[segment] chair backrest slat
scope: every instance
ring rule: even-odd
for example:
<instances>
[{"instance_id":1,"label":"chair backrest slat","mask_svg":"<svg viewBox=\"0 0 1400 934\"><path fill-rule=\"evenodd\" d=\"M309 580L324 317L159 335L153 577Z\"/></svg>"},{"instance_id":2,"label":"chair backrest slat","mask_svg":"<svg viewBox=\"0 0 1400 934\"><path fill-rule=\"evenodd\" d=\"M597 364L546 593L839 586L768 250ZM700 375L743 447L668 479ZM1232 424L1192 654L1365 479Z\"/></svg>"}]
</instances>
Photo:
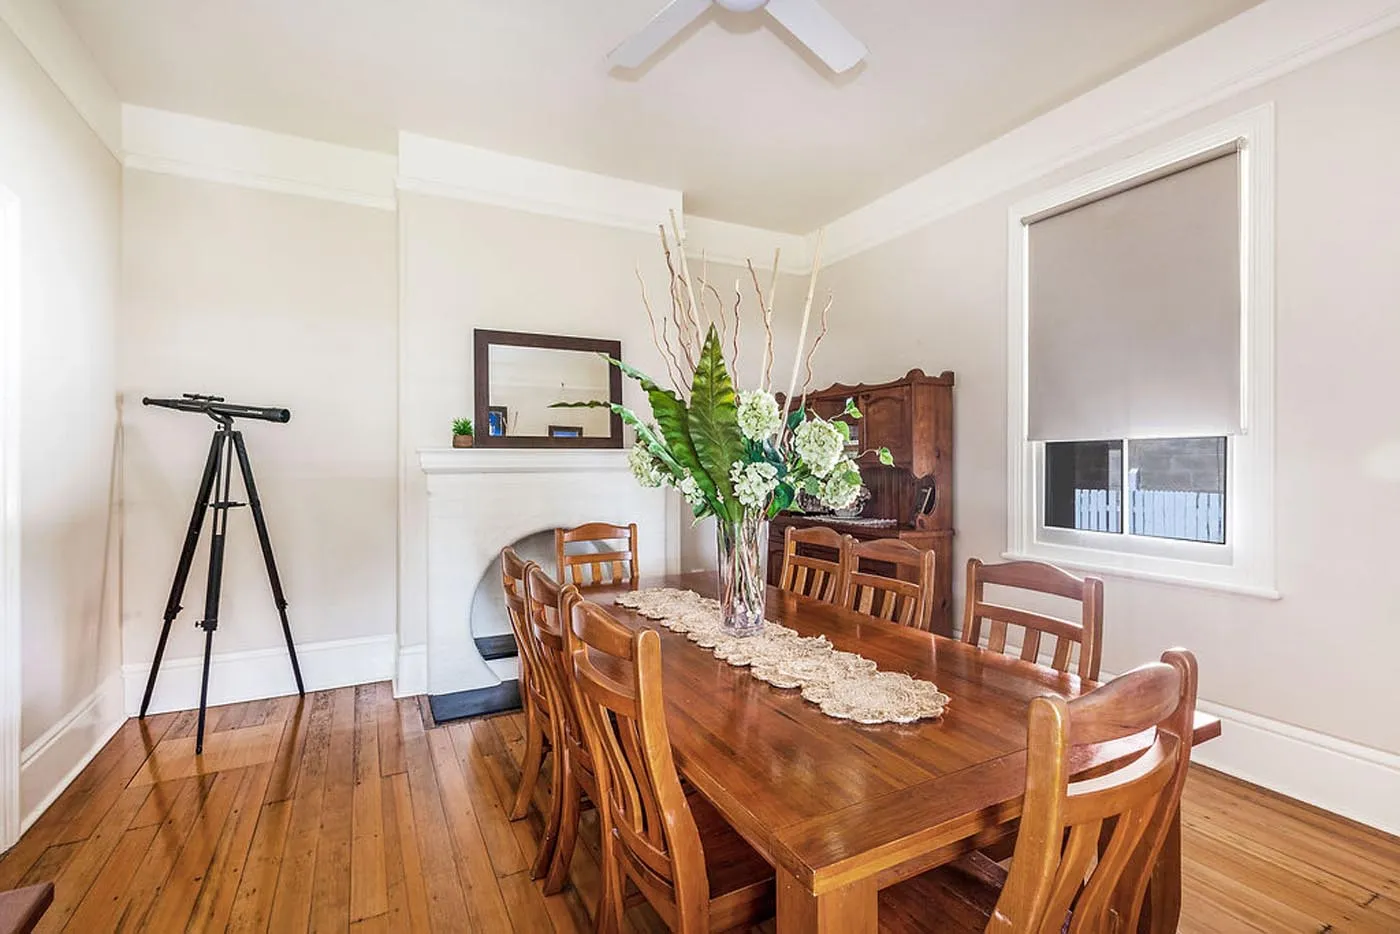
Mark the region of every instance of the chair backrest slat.
<instances>
[{"instance_id":1,"label":"chair backrest slat","mask_svg":"<svg viewBox=\"0 0 1400 934\"><path fill-rule=\"evenodd\" d=\"M540 567L532 564L526 577L527 631L538 660L541 677L552 700L560 726L554 737L574 754L573 762L578 766L580 783L586 791L596 788L595 770L587 753L576 697L567 664L564 631L569 609L579 598L577 589L571 585L562 587Z\"/></svg>"},{"instance_id":2,"label":"chair backrest slat","mask_svg":"<svg viewBox=\"0 0 1400 934\"><path fill-rule=\"evenodd\" d=\"M598 767L600 798L606 803L618 853L629 877L673 931L694 932L709 931L709 888L700 836L676 771L666 724L661 681L661 648L659 634L647 628L634 633L596 605L581 599L573 604L566 639L585 735Z\"/></svg>"},{"instance_id":3,"label":"chair backrest slat","mask_svg":"<svg viewBox=\"0 0 1400 934\"><path fill-rule=\"evenodd\" d=\"M897 539L878 539L867 542L858 542L846 535L849 556L846 565L846 582L843 588L842 605L865 615L925 630L929 623L929 611L934 575L934 553ZM894 566L896 576L892 577L866 569L866 561Z\"/></svg>"},{"instance_id":4,"label":"chair backrest slat","mask_svg":"<svg viewBox=\"0 0 1400 934\"><path fill-rule=\"evenodd\" d=\"M540 670L541 662L528 626L528 577L531 570L537 567L534 563L524 561L512 547L506 547L501 554L502 578L506 609L516 643L520 669L519 681L522 695L532 697L537 704L536 711L549 719L555 715L554 702L544 675Z\"/></svg>"},{"instance_id":5,"label":"chair backrest slat","mask_svg":"<svg viewBox=\"0 0 1400 934\"><path fill-rule=\"evenodd\" d=\"M789 526L784 533L783 565L779 579L781 589L826 603L840 603L847 572L849 540L828 527L797 528ZM835 561L824 555L835 551Z\"/></svg>"},{"instance_id":6,"label":"chair backrest slat","mask_svg":"<svg viewBox=\"0 0 1400 934\"><path fill-rule=\"evenodd\" d=\"M571 584L580 589L601 586L615 586L636 581L639 574L637 559L638 551L638 531L635 523L624 526L600 522L593 522L572 528L555 530L556 555L558 578L561 584ZM571 550L567 546L577 543L611 543L626 542L626 549L579 551Z\"/></svg>"},{"instance_id":7,"label":"chair backrest slat","mask_svg":"<svg viewBox=\"0 0 1400 934\"><path fill-rule=\"evenodd\" d=\"M1136 932L1150 876L1176 817L1189 762L1197 685L1196 661L1190 652L1178 649L1163 654L1162 661L1143 666L1073 701L1050 695L1032 700L1029 711L1026 793L1010 872L987 929L988 934L1092 934L1105 931ZM1071 748L1131 736L1154 729L1154 741L1145 753L1114 771L1076 782L1068 780Z\"/></svg>"},{"instance_id":8,"label":"chair backrest slat","mask_svg":"<svg viewBox=\"0 0 1400 934\"><path fill-rule=\"evenodd\" d=\"M1050 564L1032 561L1017 561L988 565L972 557L967 567L966 605L961 637L963 642L979 645L986 622L988 650L1000 653L1006 652L1008 626L1017 626L1024 634L1020 654L1024 661L1038 662L1043 637L1054 640L1052 667L1060 671L1070 671L1072 650L1078 645L1077 674L1084 679L1097 680L1101 661L1103 614L1103 581L1094 577L1079 578ZM1080 619L1075 621L989 602L983 597L988 584L1059 597L1080 602Z\"/></svg>"}]
</instances>

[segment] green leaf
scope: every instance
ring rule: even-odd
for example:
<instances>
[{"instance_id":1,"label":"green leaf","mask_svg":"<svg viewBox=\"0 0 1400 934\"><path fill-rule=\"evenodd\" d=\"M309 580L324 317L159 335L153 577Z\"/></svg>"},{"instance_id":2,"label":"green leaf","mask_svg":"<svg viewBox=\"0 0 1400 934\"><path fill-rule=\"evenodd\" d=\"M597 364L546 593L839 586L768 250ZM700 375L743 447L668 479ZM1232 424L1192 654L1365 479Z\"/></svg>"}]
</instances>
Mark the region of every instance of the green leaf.
<instances>
[{"instance_id":1,"label":"green leaf","mask_svg":"<svg viewBox=\"0 0 1400 934\"><path fill-rule=\"evenodd\" d=\"M805 416L805 411L800 407L790 412L787 418L787 424L786 426L789 431L794 430L797 426L801 424Z\"/></svg>"},{"instance_id":2,"label":"green leaf","mask_svg":"<svg viewBox=\"0 0 1400 934\"><path fill-rule=\"evenodd\" d=\"M717 328L711 324L696 367L688 416L689 434L700 463L713 482L721 500L726 505L734 502L729 472L732 464L744 459L744 443L737 421L737 400L732 381L724 362Z\"/></svg>"},{"instance_id":3,"label":"green leaf","mask_svg":"<svg viewBox=\"0 0 1400 934\"><path fill-rule=\"evenodd\" d=\"M832 422L848 443L851 439L851 430L850 426L846 421L836 420Z\"/></svg>"},{"instance_id":4,"label":"green leaf","mask_svg":"<svg viewBox=\"0 0 1400 934\"><path fill-rule=\"evenodd\" d=\"M690 437L686 404L672 391L667 389L638 369L606 354L599 354L610 364L617 367L624 374L638 382L647 395L668 456L663 458L679 479L688 470L713 506L720 501L715 485L701 463ZM599 403L559 403L550 407L591 406ZM616 411L619 407L602 402Z\"/></svg>"},{"instance_id":5,"label":"green leaf","mask_svg":"<svg viewBox=\"0 0 1400 934\"><path fill-rule=\"evenodd\" d=\"M858 409L853 398L846 399L846 406L843 414L854 419L859 419L863 417L862 413Z\"/></svg>"},{"instance_id":6,"label":"green leaf","mask_svg":"<svg viewBox=\"0 0 1400 934\"><path fill-rule=\"evenodd\" d=\"M887 447L880 447L877 452L877 456L881 464L888 466L894 466L894 459L891 453Z\"/></svg>"},{"instance_id":7,"label":"green leaf","mask_svg":"<svg viewBox=\"0 0 1400 934\"><path fill-rule=\"evenodd\" d=\"M789 484L781 483L775 490L768 509L768 517L772 518L787 509L792 503L795 497L795 490Z\"/></svg>"},{"instance_id":8,"label":"green leaf","mask_svg":"<svg viewBox=\"0 0 1400 934\"><path fill-rule=\"evenodd\" d=\"M648 390L648 396L656 422L675 460L683 467L689 470L708 499L718 501L717 489L703 466L691 437L688 410L684 402L676 395L659 387Z\"/></svg>"}]
</instances>

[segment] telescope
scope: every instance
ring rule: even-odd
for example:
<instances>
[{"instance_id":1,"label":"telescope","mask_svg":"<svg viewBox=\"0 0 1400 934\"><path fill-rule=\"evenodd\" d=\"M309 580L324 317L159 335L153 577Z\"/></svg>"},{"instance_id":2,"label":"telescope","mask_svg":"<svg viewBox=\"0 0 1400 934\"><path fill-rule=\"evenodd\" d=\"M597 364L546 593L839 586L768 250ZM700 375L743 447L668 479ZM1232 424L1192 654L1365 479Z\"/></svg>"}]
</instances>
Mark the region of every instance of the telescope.
<instances>
[{"instance_id":1,"label":"telescope","mask_svg":"<svg viewBox=\"0 0 1400 934\"><path fill-rule=\"evenodd\" d=\"M236 417L287 423L292 415L288 409L229 404L221 396L184 394L179 398L142 398L145 405L208 415L216 425L166 606L163 625L156 647L139 714L144 719L149 708L172 624L183 608L181 603L206 515L212 511L204 616L195 625L205 633L205 640L195 744L196 755L202 754L204 738L213 635L218 628L223 566L229 510L246 506L250 508L285 640L298 695L304 695L304 686L287 613L288 605L274 557L268 529L242 433L233 427ZM247 502L232 499L232 477L236 467L242 478Z\"/></svg>"},{"instance_id":2,"label":"telescope","mask_svg":"<svg viewBox=\"0 0 1400 934\"><path fill-rule=\"evenodd\" d=\"M245 418L285 423L291 419L290 410L285 408L241 405L226 403L224 397L187 393L178 398L160 398L144 397L141 402L146 405L208 415L220 423L226 419Z\"/></svg>"}]
</instances>

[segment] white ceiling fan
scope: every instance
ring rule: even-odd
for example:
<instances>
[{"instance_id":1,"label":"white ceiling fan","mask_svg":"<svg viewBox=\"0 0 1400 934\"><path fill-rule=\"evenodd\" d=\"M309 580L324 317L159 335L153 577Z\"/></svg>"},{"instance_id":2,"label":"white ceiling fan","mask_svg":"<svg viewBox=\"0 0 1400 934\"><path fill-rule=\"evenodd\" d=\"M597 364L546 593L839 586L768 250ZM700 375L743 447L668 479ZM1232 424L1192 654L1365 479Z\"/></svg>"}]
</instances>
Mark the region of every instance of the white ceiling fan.
<instances>
[{"instance_id":1,"label":"white ceiling fan","mask_svg":"<svg viewBox=\"0 0 1400 934\"><path fill-rule=\"evenodd\" d=\"M868 49L815 0L673 0L640 31L609 53L608 60L614 67L637 68L706 11L712 4L733 12L746 13L763 9L798 40L804 44L835 73L842 73L853 67L865 57Z\"/></svg>"}]
</instances>

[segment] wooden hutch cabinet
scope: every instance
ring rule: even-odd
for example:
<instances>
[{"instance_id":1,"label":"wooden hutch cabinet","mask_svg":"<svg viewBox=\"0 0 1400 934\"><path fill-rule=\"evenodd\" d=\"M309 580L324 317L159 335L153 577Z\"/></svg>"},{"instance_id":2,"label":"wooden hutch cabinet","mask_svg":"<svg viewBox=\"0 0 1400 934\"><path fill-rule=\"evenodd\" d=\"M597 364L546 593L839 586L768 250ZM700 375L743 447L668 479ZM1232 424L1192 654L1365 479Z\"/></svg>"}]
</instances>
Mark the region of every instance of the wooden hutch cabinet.
<instances>
[{"instance_id":1,"label":"wooden hutch cabinet","mask_svg":"<svg viewBox=\"0 0 1400 934\"><path fill-rule=\"evenodd\" d=\"M771 522L769 576L775 585L781 570L783 539L786 527L822 524L859 539L898 538L935 551L935 576L930 629L945 636L952 634L953 440L952 372L946 371L933 378L916 368L898 380L880 384L834 385L808 395L806 407L821 418L846 420L852 427L852 452L889 448L895 465L883 466L873 453L866 453L859 462L863 480L871 495L859 518L843 519L828 515L784 513ZM843 415L848 400L853 400L864 417L854 420Z\"/></svg>"}]
</instances>

